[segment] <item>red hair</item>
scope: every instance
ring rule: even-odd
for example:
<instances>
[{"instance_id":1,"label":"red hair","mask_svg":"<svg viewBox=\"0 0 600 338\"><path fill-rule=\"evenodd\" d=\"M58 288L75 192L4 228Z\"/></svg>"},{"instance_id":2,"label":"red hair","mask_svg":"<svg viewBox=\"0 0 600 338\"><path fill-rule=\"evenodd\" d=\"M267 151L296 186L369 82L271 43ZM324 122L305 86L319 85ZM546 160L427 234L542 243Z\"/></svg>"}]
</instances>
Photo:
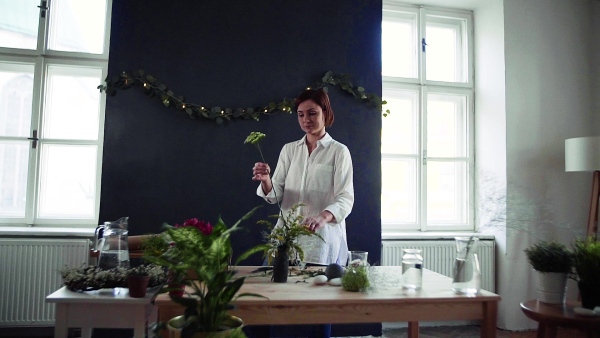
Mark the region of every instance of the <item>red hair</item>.
<instances>
[{"instance_id":1,"label":"red hair","mask_svg":"<svg viewBox=\"0 0 600 338\"><path fill-rule=\"evenodd\" d=\"M330 102L328 95L323 89L307 89L298 96L295 100L295 110L297 110L299 105L304 101L311 100L321 107L323 111L324 119L324 123L325 127L329 127L333 124L334 120L334 114Z\"/></svg>"}]
</instances>

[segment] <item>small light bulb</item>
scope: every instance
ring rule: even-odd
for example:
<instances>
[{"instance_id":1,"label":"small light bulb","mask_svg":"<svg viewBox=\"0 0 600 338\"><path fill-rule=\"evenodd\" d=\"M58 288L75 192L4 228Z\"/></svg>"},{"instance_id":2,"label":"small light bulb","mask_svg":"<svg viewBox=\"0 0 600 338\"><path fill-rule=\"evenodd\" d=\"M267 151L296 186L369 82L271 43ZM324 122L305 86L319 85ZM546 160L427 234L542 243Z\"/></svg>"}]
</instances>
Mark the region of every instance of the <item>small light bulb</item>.
<instances>
[{"instance_id":1,"label":"small light bulb","mask_svg":"<svg viewBox=\"0 0 600 338\"><path fill-rule=\"evenodd\" d=\"M147 87L147 83L144 83L144 87Z\"/></svg>"},{"instance_id":2,"label":"small light bulb","mask_svg":"<svg viewBox=\"0 0 600 338\"><path fill-rule=\"evenodd\" d=\"M186 105L185 107L185 104L182 104L182 108L185 109Z\"/></svg>"}]
</instances>

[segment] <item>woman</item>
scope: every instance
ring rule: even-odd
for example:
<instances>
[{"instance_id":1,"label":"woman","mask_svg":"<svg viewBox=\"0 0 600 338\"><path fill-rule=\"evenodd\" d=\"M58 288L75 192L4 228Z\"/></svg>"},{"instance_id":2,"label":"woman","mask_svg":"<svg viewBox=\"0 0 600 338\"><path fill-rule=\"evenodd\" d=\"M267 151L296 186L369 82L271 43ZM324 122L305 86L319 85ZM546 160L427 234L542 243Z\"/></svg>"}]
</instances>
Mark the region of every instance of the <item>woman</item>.
<instances>
[{"instance_id":1,"label":"woman","mask_svg":"<svg viewBox=\"0 0 600 338\"><path fill-rule=\"evenodd\" d=\"M334 140L325 130L334 123L334 115L328 95L322 89L316 90L309 89L303 92L294 102L300 128L306 133L302 139L284 145L272 178L268 177L271 169L267 163L257 162L253 168L253 180L261 182L256 193L270 203L280 203L282 215L287 215L293 206L300 204L298 211L304 218L304 223L311 231L319 233L325 241L315 236L301 237L298 241L304 252L304 263L311 265L346 264L348 254L345 219L350 214L354 201L352 161L348 147ZM309 337L329 338L331 333L331 324L287 327L287 332L302 333L307 331ZM268 337L270 333L269 327L259 326L254 328L246 327L245 331L251 337ZM279 220L276 226L281 226L283 221Z\"/></svg>"},{"instance_id":2,"label":"woman","mask_svg":"<svg viewBox=\"0 0 600 338\"><path fill-rule=\"evenodd\" d=\"M294 205L301 204L298 212L305 217L304 222L309 229L320 234L324 241L315 236L300 238L299 243L305 253L304 262L321 265L327 265L331 263L346 264L348 254L345 219L350 214L354 200L352 160L348 148L335 140L327 133L325 128L333 125L334 115L328 95L322 89L316 90L309 89L303 92L294 102L300 128L306 133L302 139L284 145L272 178L269 178L270 168L268 164L260 162L254 165L252 180L261 181L256 193L270 203L280 202L282 214L286 215Z\"/></svg>"}]
</instances>

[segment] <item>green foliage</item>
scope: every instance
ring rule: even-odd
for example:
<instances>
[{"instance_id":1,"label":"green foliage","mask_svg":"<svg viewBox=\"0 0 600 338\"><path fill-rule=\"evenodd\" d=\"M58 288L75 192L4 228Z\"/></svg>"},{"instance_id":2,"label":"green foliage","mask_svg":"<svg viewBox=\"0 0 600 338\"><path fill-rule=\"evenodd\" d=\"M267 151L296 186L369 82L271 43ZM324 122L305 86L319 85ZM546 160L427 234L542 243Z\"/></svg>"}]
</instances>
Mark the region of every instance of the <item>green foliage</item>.
<instances>
[{"instance_id":1,"label":"green foliage","mask_svg":"<svg viewBox=\"0 0 600 338\"><path fill-rule=\"evenodd\" d=\"M136 275L146 275L150 276L149 287L157 286L166 282L167 276L163 268L153 264L147 264L128 269L120 267L106 270L101 269L95 266L83 267L65 267L59 271L64 284L69 290L76 291L88 291L106 288L127 287L127 276L131 274Z\"/></svg>"},{"instance_id":2,"label":"green foliage","mask_svg":"<svg viewBox=\"0 0 600 338\"><path fill-rule=\"evenodd\" d=\"M241 218L229 229L220 217L212 229L192 226L172 226L165 224L165 240L171 244L170 248L160 256L156 257L148 256L148 260L165 267L176 276L180 276L181 280L175 281L190 287L193 291L183 297L170 296L172 300L184 306L186 322L182 331L182 337L189 337L195 332L216 332L227 319L227 310L232 308L232 302L239 297L251 296L264 297L260 295L251 293L236 294L244 283L245 277L237 277L234 270L230 268L232 253L230 234L234 231L239 230L238 225L252 215L258 207L256 207ZM240 261L255 253L263 251L261 247L250 249L238 257L236 264Z\"/></svg>"},{"instance_id":3,"label":"green foliage","mask_svg":"<svg viewBox=\"0 0 600 338\"><path fill-rule=\"evenodd\" d=\"M297 257L302 261L304 260L304 253L301 247L297 244L297 239L302 236L316 236L324 241L321 235L315 232L310 231L303 223L304 216L298 214L297 209L303 204L297 204L292 207L289 212L285 215L278 214L269 216L270 218L281 219L281 226L276 226L266 220L261 220L257 222L267 226L269 231L264 233L267 243L263 248L265 249L265 254L270 265L273 258L277 255L279 246L287 248L287 253L290 258Z\"/></svg>"},{"instance_id":4,"label":"green foliage","mask_svg":"<svg viewBox=\"0 0 600 338\"><path fill-rule=\"evenodd\" d=\"M573 252L573 266L576 274L575 278L576 280L584 283L598 286L600 283L600 242L596 239L590 236L589 238L576 240L572 246Z\"/></svg>"},{"instance_id":5,"label":"green foliage","mask_svg":"<svg viewBox=\"0 0 600 338\"><path fill-rule=\"evenodd\" d=\"M161 234L148 234L142 238L140 246L144 256L149 256L156 257L161 255L169 249L169 243L164 239L164 234L160 233Z\"/></svg>"},{"instance_id":6,"label":"green foliage","mask_svg":"<svg viewBox=\"0 0 600 338\"><path fill-rule=\"evenodd\" d=\"M251 132L244 142L244 144L251 144L256 146L260 148L259 145L260 145L260 141L266 137L267 136L263 133L259 132Z\"/></svg>"},{"instance_id":7,"label":"green foliage","mask_svg":"<svg viewBox=\"0 0 600 338\"><path fill-rule=\"evenodd\" d=\"M347 291L355 292L364 291L370 286L368 275L367 267L365 266L350 267L343 276L341 280L342 284L342 288Z\"/></svg>"},{"instance_id":8,"label":"green foliage","mask_svg":"<svg viewBox=\"0 0 600 338\"><path fill-rule=\"evenodd\" d=\"M271 102L261 107L232 108L216 106L212 107L186 102L183 96L177 95L158 79L142 70L130 72L122 72L119 76L107 77L104 84L97 86L99 90L113 96L117 94L117 89L125 90L135 86L140 86L149 97L158 97L165 107L173 107L187 114L190 119L205 119L214 120L217 124L221 124L232 119L252 119L258 121L261 115L274 115L282 112L292 113L295 100L285 98L279 102ZM382 112L385 102L379 96L373 93L366 93L363 87L353 85L350 80L350 76L346 74L338 74L328 71L321 79L314 84L312 88L322 88L327 89L326 85L329 84L337 87L352 95L361 102L372 106ZM386 110L382 116L387 116L390 112Z\"/></svg>"},{"instance_id":9,"label":"green foliage","mask_svg":"<svg viewBox=\"0 0 600 338\"><path fill-rule=\"evenodd\" d=\"M565 245L555 241L550 242L542 241L535 244L524 250L530 263L534 269L540 272L547 272L568 273L571 271L572 263L572 253Z\"/></svg>"}]
</instances>

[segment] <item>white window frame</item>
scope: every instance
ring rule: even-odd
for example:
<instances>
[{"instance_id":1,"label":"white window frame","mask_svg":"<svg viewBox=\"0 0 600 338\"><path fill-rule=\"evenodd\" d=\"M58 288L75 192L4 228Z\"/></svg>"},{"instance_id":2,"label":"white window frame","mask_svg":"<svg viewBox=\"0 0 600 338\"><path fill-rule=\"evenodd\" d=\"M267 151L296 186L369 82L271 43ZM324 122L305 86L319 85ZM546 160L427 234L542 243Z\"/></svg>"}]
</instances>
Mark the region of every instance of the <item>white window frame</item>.
<instances>
[{"instance_id":1,"label":"white window frame","mask_svg":"<svg viewBox=\"0 0 600 338\"><path fill-rule=\"evenodd\" d=\"M0 47L0 62L4 61L34 65L34 80L30 138L34 130L38 131L39 140L36 150L30 152L29 161L29 170L27 179L26 206L24 218L0 218L0 226L23 226L76 227L88 228L91 226L95 227L98 223L100 205L103 145L106 95L104 92L100 93L98 125L98 140L60 140L43 138L41 114L44 110L44 91L47 78L47 67L52 65L82 67L91 67L101 69L101 80L107 78L108 68L112 6L112 0L106 0L105 35L101 54L58 51L47 48L49 24L51 13L47 11L45 16L39 15L37 49L35 50ZM41 147L45 142L56 144L70 144L93 145L97 146L96 162L95 197L94 214L93 218L38 218L36 209L38 203L39 179L40 175L39 170L41 154ZM52 9L52 0L44 0L50 12ZM22 137L3 137L2 140L13 139L23 140ZM39 6L43 6L42 1Z\"/></svg>"},{"instance_id":2,"label":"white window frame","mask_svg":"<svg viewBox=\"0 0 600 338\"><path fill-rule=\"evenodd\" d=\"M416 37L419 49L417 64L419 68L417 72L418 76L413 78L382 76L382 86L385 100L385 94L387 90L402 89L414 90L419 93L419 100L418 104L419 114L417 137L417 194L416 198L417 216L416 222L405 223L382 220L382 233L396 233L406 231L475 231L474 198L475 194L474 183L475 162L474 155L474 123L473 44L473 13L469 11L451 9L431 8L424 6L410 5L392 0L383 0L383 19L403 16L393 11L417 14L416 21L418 36ZM467 150L466 157L448 158L427 158L425 146L427 142L427 96L429 92L454 95L462 95L466 96ZM427 160L434 161L453 161L466 163L467 194L465 222L453 224L433 224L427 221L427 168L424 164ZM426 40L426 22L431 21L437 22L441 25L447 24L447 17L463 20L466 26L461 27L466 36L457 41L460 52L467 56L466 63L460 64L458 71L462 72L461 77L464 82L454 82L432 81L426 79L426 55L422 51L421 41ZM397 158L412 158L416 156L408 155L394 155L382 153L382 161ZM385 125L385 116L382 121Z\"/></svg>"}]
</instances>

